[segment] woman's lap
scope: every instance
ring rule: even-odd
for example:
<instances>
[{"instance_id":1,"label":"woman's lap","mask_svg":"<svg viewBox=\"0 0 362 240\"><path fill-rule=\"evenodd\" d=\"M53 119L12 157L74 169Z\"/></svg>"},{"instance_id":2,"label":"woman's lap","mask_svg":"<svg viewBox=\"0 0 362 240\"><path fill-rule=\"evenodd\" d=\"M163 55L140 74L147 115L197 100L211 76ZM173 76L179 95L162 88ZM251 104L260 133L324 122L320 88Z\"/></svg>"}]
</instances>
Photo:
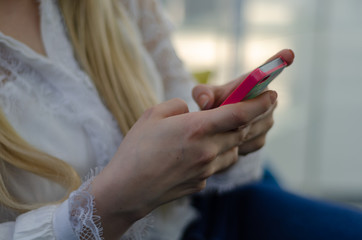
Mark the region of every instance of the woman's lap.
<instances>
[{"instance_id":1,"label":"woman's lap","mask_svg":"<svg viewBox=\"0 0 362 240\"><path fill-rule=\"evenodd\" d=\"M194 197L193 202L194 206L199 210L201 218L196 221L185 231L184 240L228 240L251 239L338 239L362 239L362 212L356 209L346 207L335 204L309 199L286 192L277 186L263 183L259 183L243 187L224 194L217 194L199 195Z\"/></svg>"}]
</instances>

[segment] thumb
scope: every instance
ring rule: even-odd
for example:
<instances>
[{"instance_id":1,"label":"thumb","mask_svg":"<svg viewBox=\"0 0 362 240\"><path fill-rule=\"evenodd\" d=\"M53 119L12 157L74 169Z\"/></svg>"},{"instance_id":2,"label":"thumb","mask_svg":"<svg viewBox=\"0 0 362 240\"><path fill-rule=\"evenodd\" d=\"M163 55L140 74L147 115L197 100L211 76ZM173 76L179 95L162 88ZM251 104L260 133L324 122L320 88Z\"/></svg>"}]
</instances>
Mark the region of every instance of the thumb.
<instances>
[{"instance_id":1,"label":"thumb","mask_svg":"<svg viewBox=\"0 0 362 240\"><path fill-rule=\"evenodd\" d=\"M202 84L194 87L192 91L192 96L194 100L198 105L201 110L205 110L210 109L213 105L215 97L214 95L213 86Z\"/></svg>"}]
</instances>

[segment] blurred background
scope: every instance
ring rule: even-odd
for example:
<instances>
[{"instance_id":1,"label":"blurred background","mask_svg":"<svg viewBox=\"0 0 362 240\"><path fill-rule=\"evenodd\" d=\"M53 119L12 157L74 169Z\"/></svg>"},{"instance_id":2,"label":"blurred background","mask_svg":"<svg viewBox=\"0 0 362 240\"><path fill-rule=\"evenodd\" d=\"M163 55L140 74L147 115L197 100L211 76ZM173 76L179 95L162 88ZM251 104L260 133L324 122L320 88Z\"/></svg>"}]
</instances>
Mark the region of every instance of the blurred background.
<instances>
[{"instance_id":1,"label":"blurred background","mask_svg":"<svg viewBox=\"0 0 362 240\"><path fill-rule=\"evenodd\" d=\"M260 65L268 58L281 49L290 48L294 50L296 57L294 64L283 72L269 87L279 93L279 105L275 113L275 124L268 136L267 144L263 153L267 163L274 171L284 187L292 191L311 196L315 196L355 204L362 204L362 44L362 1L357 0L202 0L162 0L163 5L175 27L173 39L176 49L190 71L197 73L198 78L205 80L207 76L211 84L222 84Z\"/></svg>"}]
</instances>

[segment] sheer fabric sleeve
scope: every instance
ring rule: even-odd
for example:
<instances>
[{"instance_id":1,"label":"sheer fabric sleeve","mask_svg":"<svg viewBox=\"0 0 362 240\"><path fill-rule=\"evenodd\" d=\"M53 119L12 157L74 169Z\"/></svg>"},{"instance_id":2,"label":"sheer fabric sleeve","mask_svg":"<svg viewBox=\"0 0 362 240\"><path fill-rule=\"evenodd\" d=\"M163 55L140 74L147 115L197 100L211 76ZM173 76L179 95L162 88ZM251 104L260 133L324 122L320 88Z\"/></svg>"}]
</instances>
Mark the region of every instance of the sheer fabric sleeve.
<instances>
[{"instance_id":1,"label":"sheer fabric sleeve","mask_svg":"<svg viewBox=\"0 0 362 240\"><path fill-rule=\"evenodd\" d=\"M84 240L102 240L102 228L100 222L100 217L95 214L95 210L94 197L88 192L89 182L85 182L78 190L74 191L66 201L59 205L50 205L39 208L20 215L14 221L1 223L0 226L0 240L20 240L45 239L49 240L53 239L62 240L75 240L79 239Z\"/></svg>"},{"instance_id":2,"label":"sheer fabric sleeve","mask_svg":"<svg viewBox=\"0 0 362 240\"><path fill-rule=\"evenodd\" d=\"M94 171L91 171L87 181L85 181L79 189L71 193L69 198L56 209L53 220L54 229L55 235L57 240L74 240L78 239L83 240L103 240L103 228L101 224L101 217L97 215L95 200L95 197L90 192L91 188L91 184L95 176L100 172L100 167ZM143 240L148 234L149 230L152 226L153 220L153 216L150 214L137 221L122 235L121 240Z\"/></svg>"},{"instance_id":3,"label":"sheer fabric sleeve","mask_svg":"<svg viewBox=\"0 0 362 240\"><path fill-rule=\"evenodd\" d=\"M74 240L78 239L83 240L103 240L103 230L101 224L101 218L96 215L96 211L94 197L90 192L90 187L94 177L92 177L84 183L82 185L79 189L71 193L68 199L59 206L56 211L53 219L54 229L55 235L57 240Z\"/></svg>"},{"instance_id":4,"label":"sheer fabric sleeve","mask_svg":"<svg viewBox=\"0 0 362 240\"><path fill-rule=\"evenodd\" d=\"M62 240L75 240L79 239L84 240L101 240L103 235L99 217L96 213L94 198L89 191L90 181L87 181L77 190L72 193L68 199L59 205L50 205L39 208L20 215L16 217L15 221L4 222L0 224L0 240L20 240L45 239L49 240L53 239Z\"/></svg>"},{"instance_id":5,"label":"sheer fabric sleeve","mask_svg":"<svg viewBox=\"0 0 362 240\"><path fill-rule=\"evenodd\" d=\"M59 205L53 205L45 206L18 216L14 221L5 222L0 224L0 240L33 240L37 239L58 240L103 240L103 229L101 225L101 218L97 214L94 196L90 193L91 183L95 177L93 176L88 180L78 189L70 194L69 198ZM135 222L121 238L123 240L143 240L148 234L149 230L152 226L153 220L153 216L150 214L145 217Z\"/></svg>"},{"instance_id":6,"label":"sheer fabric sleeve","mask_svg":"<svg viewBox=\"0 0 362 240\"><path fill-rule=\"evenodd\" d=\"M192 89L195 83L192 77L186 69L178 56L172 44L170 36L172 31L172 25L164 14L160 5L156 0L137 0L139 13L134 15L138 18L138 24L144 44L153 61L155 64L163 82L166 99L177 97L184 99L188 104L191 111L195 111L199 109L194 102L191 95ZM260 178L262 171L262 163L259 152L255 152L248 155L239 157L239 161L234 166L224 173L215 175L209 178L205 191L213 190L224 191L231 189L234 187L254 181Z\"/></svg>"},{"instance_id":7,"label":"sheer fabric sleeve","mask_svg":"<svg viewBox=\"0 0 362 240\"><path fill-rule=\"evenodd\" d=\"M13 239L20 240L24 239L28 240L37 239L55 239L54 234L52 221L53 215L57 207L56 205L50 205L52 206L47 206L22 214L17 217L15 221L2 223L0 225L0 240L5 240Z\"/></svg>"}]
</instances>

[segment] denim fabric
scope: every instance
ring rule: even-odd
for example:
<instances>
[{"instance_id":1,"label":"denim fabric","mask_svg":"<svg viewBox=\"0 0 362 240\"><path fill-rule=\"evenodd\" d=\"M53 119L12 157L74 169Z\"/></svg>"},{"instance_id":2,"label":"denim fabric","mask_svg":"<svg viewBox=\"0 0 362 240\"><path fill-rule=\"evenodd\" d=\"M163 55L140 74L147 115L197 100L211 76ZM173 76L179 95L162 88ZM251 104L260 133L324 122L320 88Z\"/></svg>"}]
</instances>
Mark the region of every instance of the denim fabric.
<instances>
[{"instance_id":1,"label":"denim fabric","mask_svg":"<svg viewBox=\"0 0 362 240\"><path fill-rule=\"evenodd\" d=\"M183 240L232 240L255 239L259 240L270 239L294 239L292 240L306 239L310 240L319 239L337 240L362 239L362 214L361 210L333 203L310 199L293 194L285 191L274 182L269 180L243 187L224 194L219 194L215 193L206 195L198 195L193 198L193 205L200 211L200 218L192 223L185 232Z\"/></svg>"}]
</instances>

